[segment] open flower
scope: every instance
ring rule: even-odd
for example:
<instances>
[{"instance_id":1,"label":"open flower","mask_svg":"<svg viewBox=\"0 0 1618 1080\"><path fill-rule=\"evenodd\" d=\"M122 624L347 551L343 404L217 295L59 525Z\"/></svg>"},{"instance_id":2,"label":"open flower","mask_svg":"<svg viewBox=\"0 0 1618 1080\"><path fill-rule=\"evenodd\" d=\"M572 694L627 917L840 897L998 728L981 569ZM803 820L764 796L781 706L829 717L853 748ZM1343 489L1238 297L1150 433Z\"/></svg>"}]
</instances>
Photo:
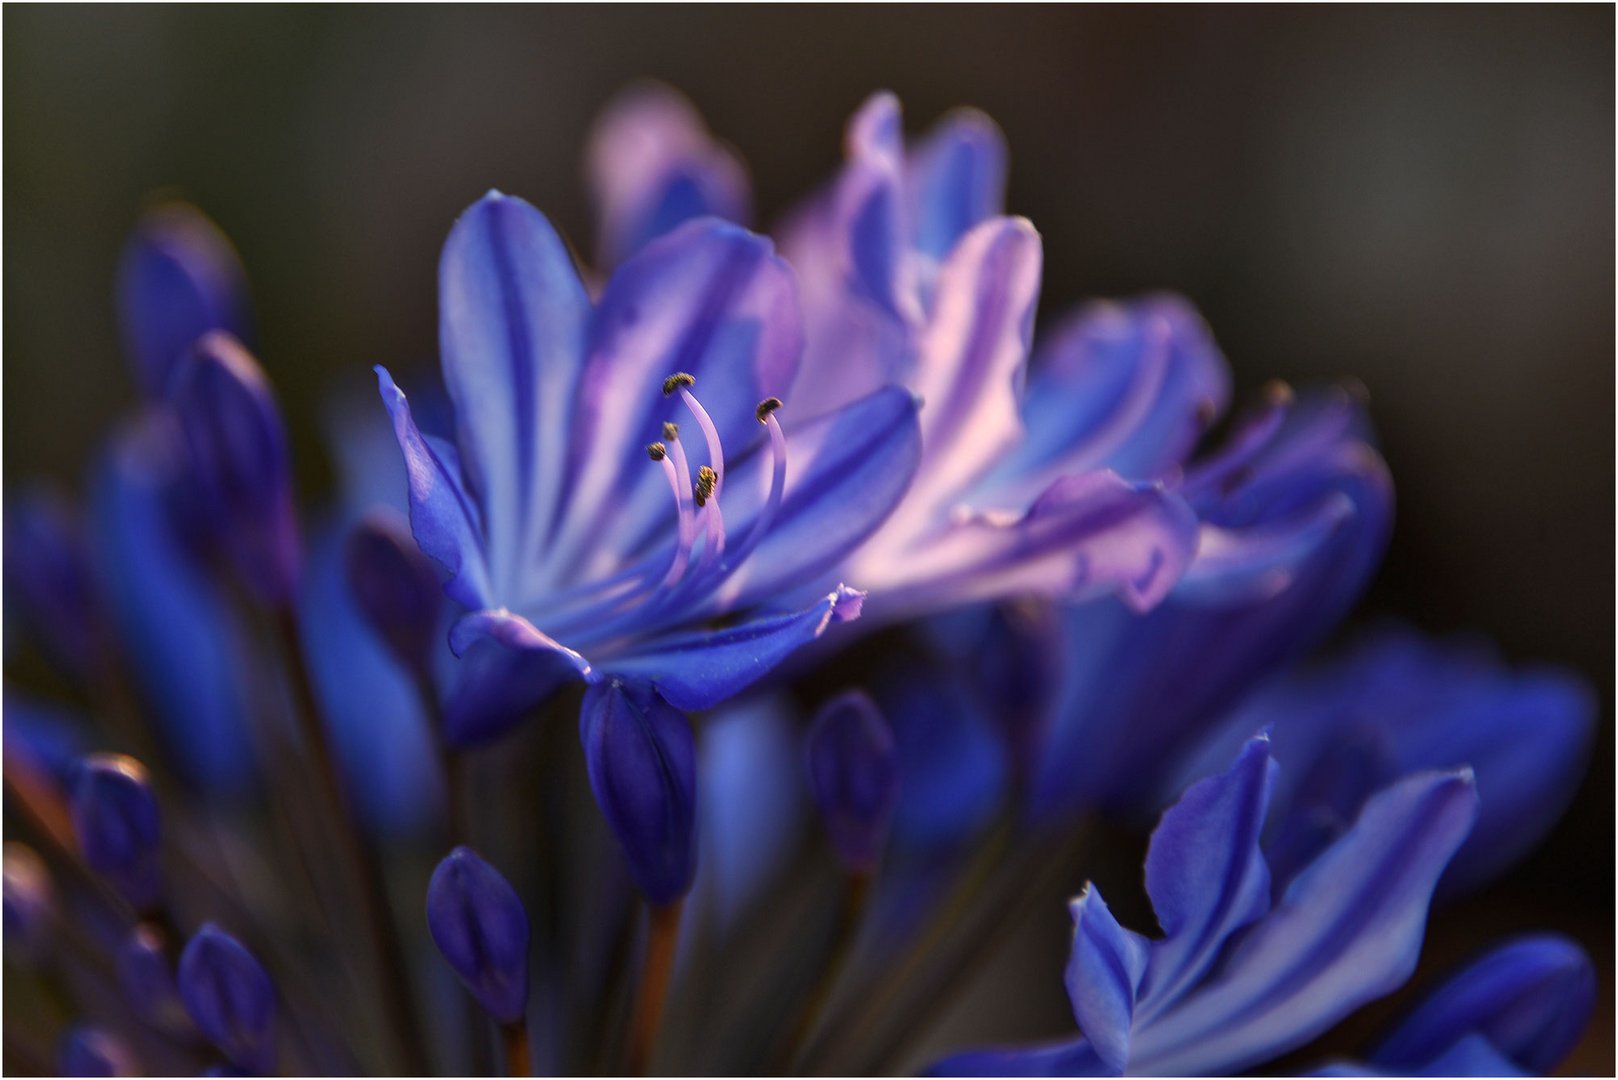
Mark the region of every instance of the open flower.
<instances>
[{"instance_id":1,"label":"open flower","mask_svg":"<svg viewBox=\"0 0 1618 1080\"><path fill-rule=\"evenodd\" d=\"M915 400L902 387L883 387L785 436L775 412L796 374L802 339L792 273L764 239L716 219L694 221L650 244L620 267L593 304L564 245L542 214L519 199L491 193L462 216L449 237L440 266L442 367L455 415L454 442L418 430L404 395L385 370L378 373L409 475L412 527L421 549L447 570L449 596L469 611L453 627L450 644L461 660L445 708L445 737L463 743L497 733L569 678L645 685L677 709L705 709L734 694L835 621L856 617L864 595L839 583L796 610L775 611L788 588L835 568L887 515L911 480L920 453Z\"/></svg>"}]
</instances>

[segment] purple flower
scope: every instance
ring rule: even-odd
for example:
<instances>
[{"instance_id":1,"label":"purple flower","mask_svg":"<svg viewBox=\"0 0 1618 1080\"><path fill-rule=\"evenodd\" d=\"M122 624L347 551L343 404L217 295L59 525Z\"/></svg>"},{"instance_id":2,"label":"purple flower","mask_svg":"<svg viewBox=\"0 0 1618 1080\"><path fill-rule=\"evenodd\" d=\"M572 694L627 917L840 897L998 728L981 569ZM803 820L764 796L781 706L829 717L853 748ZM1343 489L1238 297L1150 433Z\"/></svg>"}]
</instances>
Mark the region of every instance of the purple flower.
<instances>
[{"instance_id":1,"label":"purple flower","mask_svg":"<svg viewBox=\"0 0 1618 1080\"><path fill-rule=\"evenodd\" d=\"M435 869L427 890L427 920L433 939L441 953L479 1003L498 1021L509 1024L521 1021L528 997L529 926L526 912L514 889L499 872L467 847L456 847Z\"/></svg>"},{"instance_id":2,"label":"purple flower","mask_svg":"<svg viewBox=\"0 0 1618 1080\"><path fill-rule=\"evenodd\" d=\"M160 859L161 816L144 767L132 758L116 754L97 754L83 761L73 785L70 806L73 828L82 856L91 869L107 879L137 911L145 911L158 901L162 885Z\"/></svg>"},{"instance_id":3,"label":"purple flower","mask_svg":"<svg viewBox=\"0 0 1618 1080\"><path fill-rule=\"evenodd\" d=\"M136 1059L125 1043L114 1035L99 1029L80 1025L72 1028L62 1037L58 1047L58 1068L62 1076L89 1077L124 1077L141 1075Z\"/></svg>"},{"instance_id":4,"label":"purple flower","mask_svg":"<svg viewBox=\"0 0 1618 1080\"><path fill-rule=\"evenodd\" d=\"M460 744L495 735L568 679L648 684L677 709L707 709L744 688L832 622L856 616L862 595L839 584L796 610L775 611L788 588L830 570L877 526L907 486L919 453L914 401L902 388L884 388L797 431L789 444L773 411L796 369L802 343L791 273L762 238L713 220L695 221L656 241L620 267L592 304L563 243L542 215L520 200L492 193L463 214L447 242L440 268L442 369L455 413L455 442L419 431L404 395L385 371L378 372L409 474L412 526L420 547L446 571L448 595L468 611L449 638L461 661L445 706L447 739ZM694 627L725 618L719 630Z\"/></svg>"},{"instance_id":5,"label":"purple flower","mask_svg":"<svg viewBox=\"0 0 1618 1080\"><path fill-rule=\"evenodd\" d=\"M811 788L834 851L851 874L873 873L888 833L900 787L894 733L867 695L855 691L840 695L821 708L811 724L806 747Z\"/></svg>"},{"instance_id":6,"label":"purple flower","mask_svg":"<svg viewBox=\"0 0 1618 1080\"><path fill-rule=\"evenodd\" d=\"M1401 779L1370 798L1354 825L1273 899L1270 872L1259 843L1276 773L1266 736L1251 739L1229 771L1196 783L1166 812L1152 837L1145 864L1146 888L1164 936L1152 940L1119 926L1093 884L1071 906L1076 929L1066 982L1083 1039L1045 1048L961 1054L936 1066L943 1075L1203 1075L1245 1070L1302 1045L1356 1008L1401 986L1414 970L1433 887L1476 818L1477 795L1469 772L1423 772Z\"/></svg>"},{"instance_id":7,"label":"purple flower","mask_svg":"<svg viewBox=\"0 0 1618 1080\"><path fill-rule=\"evenodd\" d=\"M178 989L187 1010L198 1030L238 1067L261 1075L270 1072L275 1064L275 989L260 962L234 938L209 922L194 935L181 954L178 971Z\"/></svg>"}]
</instances>

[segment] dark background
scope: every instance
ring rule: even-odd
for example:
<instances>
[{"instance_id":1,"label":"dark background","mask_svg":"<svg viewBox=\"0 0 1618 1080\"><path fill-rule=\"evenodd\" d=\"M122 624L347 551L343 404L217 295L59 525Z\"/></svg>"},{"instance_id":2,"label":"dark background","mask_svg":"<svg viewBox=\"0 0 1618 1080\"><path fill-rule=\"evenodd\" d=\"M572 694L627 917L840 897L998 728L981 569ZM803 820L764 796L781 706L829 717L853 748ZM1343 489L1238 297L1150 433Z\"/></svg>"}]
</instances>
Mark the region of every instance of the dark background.
<instances>
[{"instance_id":1,"label":"dark background","mask_svg":"<svg viewBox=\"0 0 1618 1080\"><path fill-rule=\"evenodd\" d=\"M317 402L324 387L361 384L369 364L428 363L434 352L436 251L456 213L491 186L529 197L586 251L591 238L580 156L592 114L623 83L650 74L681 87L749 161L765 222L837 165L843 120L872 88L897 90L914 132L954 104L976 104L1001 122L1013 150L1009 208L1030 217L1046 237L1045 316L1083 297L1168 287L1187 293L1206 313L1247 393L1272 376L1299 382L1351 376L1367 385L1400 496L1395 542L1365 611L1397 610L1429 630L1485 630L1512 659L1564 662L1601 687L1602 733L1576 806L1546 848L1499 889L1434 921L1430 953L1452 959L1485 934L1544 924L1573 933L1605 969L1597 1023L1571 1068L1611 1072L1613 877L1614 16L1611 7L1274 10L912 7L583 9L11 7L4 11L4 477L7 488L38 475L76 486L101 432L133 400L112 324L111 280L119 247L144 201L160 190L195 199L233 235L251 271L262 347L296 431L306 483L320 485ZM1020 983L1060 999L1057 963L1038 953Z\"/></svg>"}]
</instances>

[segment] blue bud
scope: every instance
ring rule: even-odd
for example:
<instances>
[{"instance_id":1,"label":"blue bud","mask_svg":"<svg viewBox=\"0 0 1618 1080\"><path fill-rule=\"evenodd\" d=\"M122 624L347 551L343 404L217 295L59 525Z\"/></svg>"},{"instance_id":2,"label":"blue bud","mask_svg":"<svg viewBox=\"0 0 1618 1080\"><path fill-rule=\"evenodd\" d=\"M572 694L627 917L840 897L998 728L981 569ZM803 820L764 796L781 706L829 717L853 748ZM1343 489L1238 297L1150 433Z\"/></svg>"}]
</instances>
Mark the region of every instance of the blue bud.
<instances>
[{"instance_id":1,"label":"blue bud","mask_svg":"<svg viewBox=\"0 0 1618 1080\"><path fill-rule=\"evenodd\" d=\"M180 423L188 453L193 483L213 522L221 545L243 584L265 603L277 606L288 604L295 594L299 555L289 450L283 423L272 389L260 365L234 337L217 330L204 336L175 372L169 393Z\"/></svg>"},{"instance_id":2,"label":"blue bud","mask_svg":"<svg viewBox=\"0 0 1618 1080\"><path fill-rule=\"evenodd\" d=\"M62 1038L58 1047L58 1069L61 1075L77 1077L126 1077L141 1075L134 1057L129 1049L120 1039L102 1030L86 1026L74 1026Z\"/></svg>"},{"instance_id":3,"label":"blue bud","mask_svg":"<svg viewBox=\"0 0 1618 1080\"><path fill-rule=\"evenodd\" d=\"M89 867L110 882L137 911L146 911L156 902L161 891L160 852L161 828L159 811L143 766L131 757L117 754L95 754L83 760L74 781L70 801L70 814L81 853Z\"/></svg>"},{"instance_id":4,"label":"blue bud","mask_svg":"<svg viewBox=\"0 0 1618 1080\"><path fill-rule=\"evenodd\" d=\"M203 334L218 329L247 338L248 310L243 269L229 241L205 215L190 205L175 203L158 208L144 217L125 246L118 274L118 307L125 347L142 388L152 397L163 394L173 369Z\"/></svg>"},{"instance_id":5,"label":"blue bud","mask_svg":"<svg viewBox=\"0 0 1618 1080\"><path fill-rule=\"evenodd\" d=\"M4 844L3 878L4 943L7 955L32 960L40 956L45 945L52 902L52 891L49 873L43 861L33 849L20 842L11 841Z\"/></svg>"},{"instance_id":6,"label":"blue bud","mask_svg":"<svg viewBox=\"0 0 1618 1080\"><path fill-rule=\"evenodd\" d=\"M469 848L459 845L439 863L430 880L427 897L427 921L432 936L442 955L483 1008L502 1023L517 1023L522 1017L527 1004L529 925L521 900L504 877Z\"/></svg>"},{"instance_id":7,"label":"blue bud","mask_svg":"<svg viewBox=\"0 0 1618 1080\"><path fill-rule=\"evenodd\" d=\"M275 995L271 980L256 958L232 937L210 923L204 925L188 943L179 961L178 988L186 1009L199 1031L238 1067L265 1075L274 1068Z\"/></svg>"},{"instance_id":8,"label":"blue bud","mask_svg":"<svg viewBox=\"0 0 1618 1080\"><path fill-rule=\"evenodd\" d=\"M874 871L889 831L897 801L899 786L896 742L892 729L871 700L860 691L850 691L828 702L815 717L808 734L807 751L810 785L833 849L850 873L867 874Z\"/></svg>"},{"instance_id":9,"label":"blue bud","mask_svg":"<svg viewBox=\"0 0 1618 1080\"><path fill-rule=\"evenodd\" d=\"M403 665L415 672L425 671L438 631L444 595L435 566L419 549L406 521L396 512L379 510L366 515L350 532L345 549L347 578L356 603L367 622Z\"/></svg>"},{"instance_id":10,"label":"blue bud","mask_svg":"<svg viewBox=\"0 0 1618 1080\"><path fill-rule=\"evenodd\" d=\"M626 685L615 680L590 686L581 707L581 733L592 793L624 850L632 877L652 905L665 905L679 898L690 888L696 868L694 743L688 719L648 687Z\"/></svg>"},{"instance_id":11,"label":"blue bud","mask_svg":"<svg viewBox=\"0 0 1618 1080\"><path fill-rule=\"evenodd\" d=\"M169 1031L184 1026L185 1014L178 991L163 932L150 924L142 923L134 928L118 949L117 966L119 980L126 999L144 1021Z\"/></svg>"},{"instance_id":12,"label":"blue bud","mask_svg":"<svg viewBox=\"0 0 1618 1080\"><path fill-rule=\"evenodd\" d=\"M101 627L87 549L79 521L66 502L53 492L41 491L12 501L6 509L4 533L4 587L8 602L14 601L43 646L57 662L81 677L94 672L101 653Z\"/></svg>"}]
</instances>

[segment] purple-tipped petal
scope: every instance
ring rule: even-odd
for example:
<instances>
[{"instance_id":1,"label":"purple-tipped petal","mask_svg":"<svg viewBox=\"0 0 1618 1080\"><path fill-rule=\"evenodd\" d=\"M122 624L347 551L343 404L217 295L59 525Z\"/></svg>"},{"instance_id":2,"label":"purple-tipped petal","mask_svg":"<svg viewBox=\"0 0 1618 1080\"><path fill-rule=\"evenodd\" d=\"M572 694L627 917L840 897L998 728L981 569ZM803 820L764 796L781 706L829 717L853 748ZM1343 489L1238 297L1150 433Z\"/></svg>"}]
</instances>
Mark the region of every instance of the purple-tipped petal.
<instances>
[{"instance_id":1,"label":"purple-tipped petal","mask_svg":"<svg viewBox=\"0 0 1618 1080\"><path fill-rule=\"evenodd\" d=\"M940 270L936 294L920 344L920 353L911 386L923 402L921 424L927 453L911 502L930 512L947 511L972 481L982 474L1021 437L1020 396L1040 284L1042 249L1039 235L1025 218L997 218L979 225L960 241Z\"/></svg>"},{"instance_id":2,"label":"purple-tipped petal","mask_svg":"<svg viewBox=\"0 0 1618 1080\"><path fill-rule=\"evenodd\" d=\"M527 574L526 566L549 533L561 490L590 304L567 248L543 214L522 200L491 192L461 215L446 242L439 265L440 346L444 383L454 406L458 438L468 489L479 494L491 579L501 597L507 599ZM423 550L433 549L420 534Z\"/></svg>"},{"instance_id":3,"label":"purple-tipped petal","mask_svg":"<svg viewBox=\"0 0 1618 1080\"><path fill-rule=\"evenodd\" d=\"M650 688L624 684L615 679L590 686L581 708L581 734L592 792L625 855L632 877L652 905L666 905L682 897L692 884L696 866L695 795L696 783L694 745L689 720Z\"/></svg>"},{"instance_id":4,"label":"purple-tipped petal","mask_svg":"<svg viewBox=\"0 0 1618 1080\"><path fill-rule=\"evenodd\" d=\"M1468 1037L1478 1037L1528 1075L1546 1075L1554 1071L1581 1036L1594 1008L1598 981L1592 961L1577 944L1558 935L1523 936L1495 949L1451 977L1400 1023L1371 1056L1374 1064L1389 1072L1419 1069Z\"/></svg>"},{"instance_id":5,"label":"purple-tipped petal","mask_svg":"<svg viewBox=\"0 0 1618 1080\"><path fill-rule=\"evenodd\" d=\"M259 364L236 339L221 330L203 336L193 353L176 368L168 393L188 448L189 468L222 544L240 580L260 600L275 607L291 603L296 588L300 556L288 441L273 389Z\"/></svg>"},{"instance_id":6,"label":"purple-tipped petal","mask_svg":"<svg viewBox=\"0 0 1618 1080\"><path fill-rule=\"evenodd\" d=\"M411 529L420 550L444 568L449 578L443 589L454 600L467 608L487 607L492 594L484 550L482 523L476 502L466 490L457 457L447 456L445 447L422 435L412 416L409 403L385 368L376 367L380 393L391 417L406 468Z\"/></svg>"},{"instance_id":7,"label":"purple-tipped petal","mask_svg":"<svg viewBox=\"0 0 1618 1080\"><path fill-rule=\"evenodd\" d=\"M528 957L530 926L521 900L506 878L469 848L459 845L439 863L429 882L426 904L428 926L438 950L481 1006L500 1023L512 1024L522 1020L529 992Z\"/></svg>"},{"instance_id":8,"label":"purple-tipped petal","mask_svg":"<svg viewBox=\"0 0 1618 1080\"><path fill-rule=\"evenodd\" d=\"M587 148L587 173L598 211L597 268L610 269L654 240L690 220L709 215L745 225L750 215L750 194L745 169L739 158L710 135L698 113L685 98L667 86L654 83L635 85L615 96L595 122Z\"/></svg>"},{"instance_id":9,"label":"purple-tipped petal","mask_svg":"<svg viewBox=\"0 0 1618 1080\"><path fill-rule=\"evenodd\" d=\"M257 959L234 938L209 922L189 941L180 959L178 975L179 993L196 1028L239 1068L266 1075L274 1068L276 1007L274 985Z\"/></svg>"},{"instance_id":10,"label":"purple-tipped petal","mask_svg":"<svg viewBox=\"0 0 1618 1080\"><path fill-rule=\"evenodd\" d=\"M146 910L158 900L162 887L160 860L162 835L160 814L144 767L132 758L117 754L98 754L85 759L75 779L69 805L80 853L90 868L110 882L138 912Z\"/></svg>"},{"instance_id":11,"label":"purple-tipped petal","mask_svg":"<svg viewBox=\"0 0 1618 1080\"><path fill-rule=\"evenodd\" d=\"M81 1025L71 1028L62 1038L58 1046L57 1068L62 1076L77 1077L128 1077L141 1075L138 1064L130 1048L120 1039L110 1033L100 1029Z\"/></svg>"},{"instance_id":12,"label":"purple-tipped petal","mask_svg":"<svg viewBox=\"0 0 1618 1080\"><path fill-rule=\"evenodd\" d=\"M1412 974L1420 947L1430 898L1443 869L1470 829L1477 813L1477 791L1469 773L1422 773L1397 783L1370 800L1353 828L1290 885L1278 906L1222 959L1221 974L1203 983L1137 1034L1131 1066L1143 1072L1191 1075L1240 1070L1300 1046L1361 1005L1396 989Z\"/></svg>"},{"instance_id":13,"label":"purple-tipped petal","mask_svg":"<svg viewBox=\"0 0 1618 1080\"><path fill-rule=\"evenodd\" d=\"M873 702L863 692L850 691L824 705L811 723L806 746L810 786L830 843L847 870L867 875L875 870L888 835L899 792L900 781L895 734Z\"/></svg>"},{"instance_id":14,"label":"purple-tipped petal","mask_svg":"<svg viewBox=\"0 0 1618 1080\"><path fill-rule=\"evenodd\" d=\"M149 397L160 397L168 386L173 369L183 360L197 340L209 331L222 330L242 339L250 336L245 276L238 258L228 239L200 210L182 203L169 203L150 212L140 221L125 247L119 268L117 285L119 320L126 351L142 388Z\"/></svg>"},{"instance_id":15,"label":"purple-tipped petal","mask_svg":"<svg viewBox=\"0 0 1618 1080\"><path fill-rule=\"evenodd\" d=\"M1149 944L1143 937L1120 926L1109 910L1098 889L1089 884L1084 893L1069 903L1074 925L1072 950L1064 979L1076 1019L1097 1058L1113 1074L1121 1073L1130 1062L1132 1029L1138 994L1147 968Z\"/></svg>"},{"instance_id":16,"label":"purple-tipped petal","mask_svg":"<svg viewBox=\"0 0 1618 1080\"><path fill-rule=\"evenodd\" d=\"M1145 863L1146 888L1165 938L1154 946L1146 979L1144 1016L1149 1017L1171 1003L1211 968L1226 940L1267 913L1270 905L1270 875L1259 845L1276 771L1267 736L1251 738L1228 772L1196 782L1164 815L1152 835Z\"/></svg>"},{"instance_id":17,"label":"purple-tipped petal","mask_svg":"<svg viewBox=\"0 0 1618 1080\"><path fill-rule=\"evenodd\" d=\"M857 619L866 594L839 584L833 591L799 612L759 615L724 629L686 632L644 642L633 653L602 662L604 674L655 686L659 694L677 709L698 711L714 707L762 677L794 651L819 637L831 623Z\"/></svg>"}]
</instances>

